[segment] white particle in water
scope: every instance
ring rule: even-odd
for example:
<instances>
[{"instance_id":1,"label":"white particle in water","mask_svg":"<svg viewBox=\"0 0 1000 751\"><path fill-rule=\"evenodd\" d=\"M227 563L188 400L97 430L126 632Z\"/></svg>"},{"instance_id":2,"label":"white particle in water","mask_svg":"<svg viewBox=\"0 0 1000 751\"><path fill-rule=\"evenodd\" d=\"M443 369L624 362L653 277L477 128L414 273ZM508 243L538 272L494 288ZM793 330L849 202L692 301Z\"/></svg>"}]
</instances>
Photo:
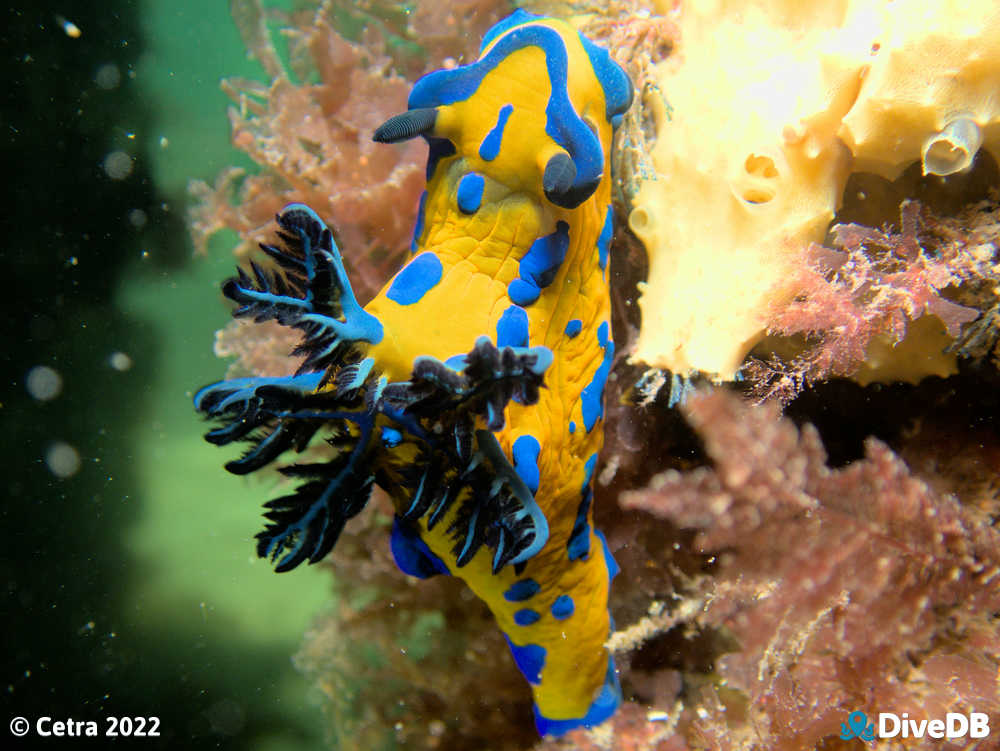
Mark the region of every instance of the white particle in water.
<instances>
[{"instance_id":1,"label":"white particle in water","mask_svg":"<svg viewBox=\"0 0 1000 751\"><path fill-rule=\"evenodd\" d=\"M133 362L129 355L120 351L116 351L109 356L109 364L116 370L124 372L132 368Z\"/></svg>"},{"instance_id":2,"label":"white particle in water","mask_svg":"<svg viewBox=\"0 0 1000 751\"><path fill-rule=\"evenodd\" d=\"M119 87L121 79L121 73L117 65L113 63L106 63L98 68L94 77L95 82L100 89L110 90Z\"/></svg>"},{"instance_id":3,"label":"white particle in water","mask_svg":"<svg viewBox=\"0 0 1000 751\"><path fill-rule=\"evenodd\" d=\"M70 444L60 441L51 444L46 453L45 461L50 471L57 477L64 479L75 475L81 467L81 461L78 451Z\"/></svg>"},{"instance_id":4,"label":"white particle in water","mask_svg":"<svg viewBox=\"0 0 1000 751\"><path fill-rule=\"evenodd\" d=\"M120 180L127 177L131 174L133 167L133 161L131 156L123 151L115 151L108 154L105 158L103 164L103 169L109 177L116 180Z\"/></svg>"},{"instance_id":5,"label":"white particle in water","mask_svg":"<svg viewBox=\"0 0 1000 751\"><path fill-rule=\"evenodd\" d=\"M28 371L25 384L27 390L32 397L40 401L46 401L56 398L62 391L62 378L59 372L48 366L35 366Z\"/></svg>"},{"instance_id":6,"label":"white particle in water","mask_svg":"<svg viewBox=\"0 0 1000 751\"><path fill-rule=\"evenodd\" d=\"M146 212L141 209L136 208L128 212L128 220L135 228L140 229L147 223L148 218Z\"/></svg>"}]
</instances>

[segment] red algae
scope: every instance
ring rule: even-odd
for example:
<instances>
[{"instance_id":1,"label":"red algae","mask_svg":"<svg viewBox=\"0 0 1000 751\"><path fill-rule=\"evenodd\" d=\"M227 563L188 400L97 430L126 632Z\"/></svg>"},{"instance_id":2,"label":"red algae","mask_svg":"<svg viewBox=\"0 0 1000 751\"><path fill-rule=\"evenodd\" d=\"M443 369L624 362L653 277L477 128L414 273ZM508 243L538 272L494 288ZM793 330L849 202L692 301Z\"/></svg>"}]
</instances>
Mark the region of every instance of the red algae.
<instances>
[{"instance_id":1,"label":"red algae","mask_svg":"<svg viewBox=\"0 0 1000 751\"><path fill-rule=\"evenodd\" d=\"M938 216L915 200L903 201L897 227L873 227L852 223L835 224L830 231L836 250L813 244L806 252L794 282L799 294L789 303L772 311L767 328L771 334L805 337L805 349L792 357L751 358L744 370L758 400L776 399L787 404L805 387L832 377L854 376L870 356L872 341L880 337L888 348L903 342L914 323L926 314L935 315L960 355L972 357L984 355L972 351L972 339L991 350L997 339L995 317L988 312L997 305L996 287L1000 273L994 258L1000 234L995 198L969 206L956 217ZM972 327L982 310L987 314Z\"/></svg>"},{"instance_id":2,"label":"red algae","mask_svg":"<svg viewBox=\"0 0 1000 751\"><path fill-rule=\"evenodd\" d=\"M445 65L447 55L458 59L474 55L480 35L502 15L506 4L488 0L466 0L446 6L426 4L409 11L393 3L364 4L323 2L310 9L287 12L265 7L260 0L239 0L232 4L233 17L250 55L259 62L271 80L267 83L241 78L226 78L221 85L234 104L229 110L232 143L261 167L255 175L233 166L222 171L212 184L194 180L188 188L193 200L188 221L196 251L205 254L210 236L221 230L232 230L240 239L234 251L238 259L246 258L259 243L268 241L273 218L287 203L308 203L333 228L358 298L365 303L399 267L409 247L418 198L424 184L425 145L419 140L393 146L373 143L372 132L389 117L405 110L411 81L427 70ZM217 338L217 354L238 356L234 371L260 373L290 373L287 357L293 343L270 326L258 331L232 323ZM338 31L334 21L363 27L356 42ZM288 50L287 64L267 23L280 27Z\"/></svg>"},{"instance_id":3,"label":"red algae","mask_svg":"<svg viewBox=\"0 0 1000 751\"><path fill-rule=\"evenodd\" d=\"M681 410L702 439L712 466L656 474L645 489L623 492L621 505L670 523L664 530L692 530L692 552L707 556L705 573L690 578L663 613L622 631L617 647L632 650L680 625L689 630L724 634L734 642L715 657L710 682L690 680L675 706L659 706L692 748L813 749L835 741L848 712L910 711L911 717L944 717L946 711L1000 713L1000 622L1000 534L990 522L999 510L995 493L975 504L940 494L914 475L884 443L869 438L862 460L831 470L817 432L809 424L799 430L772 405L753 407L718 389L693 395ZM664 664L645 679L676 685L670 665ZM623 730L627 738L652 729Z\"/></svg>"}]
</instances>

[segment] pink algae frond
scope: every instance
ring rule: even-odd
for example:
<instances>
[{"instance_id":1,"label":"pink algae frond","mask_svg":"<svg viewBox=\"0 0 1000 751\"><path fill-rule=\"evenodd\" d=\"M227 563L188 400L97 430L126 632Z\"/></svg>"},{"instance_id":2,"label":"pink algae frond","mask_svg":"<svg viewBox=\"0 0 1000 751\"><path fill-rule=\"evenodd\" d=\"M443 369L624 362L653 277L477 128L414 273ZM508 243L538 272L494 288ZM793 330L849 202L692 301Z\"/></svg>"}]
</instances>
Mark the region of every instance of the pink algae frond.
<instances>
[{"instance_id":1,"label":"pink algae frond","mask_svg":"<svg viewBox=\"0 0 1000 751\"><path fill-rule=\"evenodd\" d=\"M836 250L813 244L806 251L792 286L800 291L792 301L771 311L768 332L784 336L805 335L807 348L789 362L776 357L768 361L751 360L746 369L758 398L788 402L804 387L831 376L851 376L865 360L872 340L879 335L894 345L905 339L910 324L925 314L937 315L951 338L958 340L966 326L980 316L981 296L972 307L949 298L958 296L960 287L1000 279L994 258L997 247L991 243L996 228L981 205L972 208L956 220L935 218L913 200L903 202L899 229L865 227L857 224L837 224L830 230Z\"/></svg>"},{"instance_id":2,"label":"pink algae frond","mask_svg":"<svg viewBox=\"0 0 1000 751\"><path fill-rule=\"evenodd\" d=\"M298 331L280 325L273 321L258 323L245 319L237 319L216 332L214 350L217 357L235 359L226 376L230 378L252 376L279 377L295 371L303 358L291 358L289 355L299 343L301 336Z\"/></svg>"},{"instance_id":3,"label":"pink algae frond","mask_svg":"<svg viewBox=\"0 0 1000 751\"><path fill-rule=\"evenodd\" d=\"M350 270L355 273L360 295L372 295L408 247L413 210L422 185L422 151L418 143L389 148L371 142L371 134L386 118L405 109L410 83L394 70L383 40L375 39L365 46L347 40L330 25L328 3L314 11L284 15L265 10L257 0L242 0L233 4L234 19L251 54L260 62L271 79L269 83L237 78L224 79L222 86L234 103L229 112L233 143L262 167L258 174L248 175L233 168L223 171L212 186L195 181L190 189L195 200L190 222L197 250L204 252L209 235L224 227L235 231L241 239L237 255L247 255L257 243L267 240L266 232L276 212L293 200L309 204L336 229ZM291 71L283 61L265 22L269 14L286 25Z\"/></svg>"},{"instance_id":4,"label":"pink algae frond","mask_svg":"<svg viewBox=\"0 0 1000 751\"><path fill-rule=\"evenodd\" d=\"M363 302L373 296L401 264L409 247L419 194L423 188L426 148L421 139L389 146L372 142L372 133L385 119L406 110L411 81L427 70L443 65L445 54L461 59L473 58L483 31L501 16L506 4L493 0L466 0L408 8L392 1L359 3L326 1L290 13L263 5L261 0L233 0L232 15L249 53L263 66L269 82L232 77L221 83L233 103L228 112L233 143L261 168L255 175L233 166L222 171L212 184L194 180L190 185L189 226L197 253L206 253L210 236L221 230L232 230L240 238L234 253L244 259L262 242L273 241L273 217L288 203L301 202L310 205L333 229L356 294ZM286 359L292 346L273 328L240 327L233 323L220 333L218 352L239 356L234 369L256 373L287 373L295 369ZM341 22L362 29L354 42L334 27ZM280 53L273 26L287 45L287 61Z\"/></svg>"},{"instance_id":5,"label":"pink algae frond","mask_svg":"<svg viewBox=\"0 0 1000 751\"><path fill-rule=\"evenodd\" d=\"M730 634L735 648L717 659L712 684L685 690L671 720L690 747L792 749L829 747L849 711L906 711L917 719L943 718L948 711L1000 713L1000 532L990 521L998 510L995 497L983 508L937 492L920 479L883 443L869 438L863 459L839 469L829 468L817 431L780 418L777 405L750 406L731 394L719 390L693 395L680 409L703 441L712 466L660 473L643 489L622 493L622 508L643 512L677 529L692 531L694 550L714 560L710 574L697 579L671 608L674 614L685 611L690 629ZM623 725L621 739L644 737ZM654 744L610 747L660 748ZM669 680L669 671L662 671L658 680Z\"/></svg>"}]
</instances>

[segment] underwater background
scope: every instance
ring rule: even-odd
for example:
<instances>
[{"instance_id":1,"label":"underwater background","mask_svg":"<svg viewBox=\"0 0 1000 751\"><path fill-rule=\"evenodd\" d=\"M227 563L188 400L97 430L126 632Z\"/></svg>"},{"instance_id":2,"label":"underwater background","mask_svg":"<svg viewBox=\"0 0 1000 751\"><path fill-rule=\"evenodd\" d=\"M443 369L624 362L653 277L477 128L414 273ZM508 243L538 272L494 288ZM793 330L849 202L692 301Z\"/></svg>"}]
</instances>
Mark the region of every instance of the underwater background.
<instances>
[{"instance_id":1,"label":"underwater background","mask_svg":"<svg viewBox=\"0 0 1000 751\"><path fill-rule=\"evenodd\" d=\"M965 162L948 175L921 173L921 145L878 135L924 127L908 110L885 121L845 115L844 92L863 90L847 58L876 59L879 49L835 49L821 66L814 111L745 116L759 92L745 80L777 70L814 73L809 51L821 48L809 25L834 27L875 1L792 3L777 1L518 3L562 16L593 13L584 31L628 64L638 95L619 142L611 275L617 357L607 391L607 444L597 471L596 515L621 566L610 603L619 630L611 637L626 701L612 723L559 740L538 741L529 695L489 614L451 577L416 585L397 571L387 548L392 509L382 497L350 526L327 562L278 576L253 552L262 501L276 494L277 478L236 478L222 471L223 453L201 440L207 426L191 406L196 389L229 373L280 373L293 339L234 326L218 286L270 231L272 215L290 200L305 200L332 219L362 302L377 290L405 255L423 177L423 147L351 151L400 104L421 72L474 57L482 33L514 7L504 1L462 0L436 14L427 2L44 2L4 9L3 154L8 167L4 228L3 425L6 433L4 535L5 716L103 721L108 716L159 717L158 747L261 749L309 748L858 749L868 745L839 735L849 712L979 710L1000 726L1000 386L997 327L1000 293L1000 110L968 115L961 94L939 105L981 122L981 141L952 143ZM976 2L981 19L961 45L998 61L999 11ZM774 122L800 116L814 131L788 135L770 152L753 141ZM290 115L316 111L331 123L328 142ZM997 91L1000 67L986 65L971 89ZM335 64L323 69L304 38L336 52ZM914 38L937 24L928 11L906 28ZM729 261L712 255L723 246L741 251ZM925 739L905 748L951 748ZM996 732L973 748L996 748Z\"/></svg>"},{"instance_id":2,"label":"underwater background","mask_svg":"<svg viewBox=\"0 0 1000 751\"><path fill-rule=\"evenodd\" d=\"M4 715L97 721L109 715L160 717L160 747L284 749L322 747L320 711L291 660L312 617L330 603L329 581L323 572L305 569L292 578L275 576L253 553L254 511L245 516L248 487L219 471L218 456L199 438L205 427L190 406L194 389L221 375L226 366L212 352L213 333L229 319L217 285L234 267L226 251L195 260L185 221L187 181L212 178L224 165L249 162L230 146L220 77L233 74L264 77L247 55L225 3L171 2L42 2L4 9L4 160L18 177L5 192L3 268L10 292L5 299L3 420L6 430L3 579L5 584ZM67 33L62 18L79 28L79 37Z\"/></svg>"}]
</instances>

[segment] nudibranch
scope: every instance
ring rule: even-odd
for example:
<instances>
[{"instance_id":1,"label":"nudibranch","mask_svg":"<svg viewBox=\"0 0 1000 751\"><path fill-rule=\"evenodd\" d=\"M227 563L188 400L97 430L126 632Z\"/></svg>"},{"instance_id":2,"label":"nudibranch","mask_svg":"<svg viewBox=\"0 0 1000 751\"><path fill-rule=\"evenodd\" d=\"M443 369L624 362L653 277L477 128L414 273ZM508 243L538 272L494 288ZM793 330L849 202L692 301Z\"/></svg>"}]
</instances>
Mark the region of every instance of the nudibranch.
<instances>
[{"instance_id":1,"label":"nudibranch","mask_svg":"<svg viewBox=\"0 0 1000 751\"><path fill-rule=\"evenodd\" d=\"M303 333L295 354L305 358L295 375L226 380L203 388L195 397L195 408L220 422L205 438L216 445L249 439L251 449L225 467L235 474L252 473L288 451L301 452L318 436L326 440L324 461L290 464L279 471L301 482L294 492L266 503L268 524L258 536L257 552L284 571L325 557L348 520L364 507L375 483L392 497L396 512L390 544L397 564L407 575L457 575L487 604L505 635L517 666L532 687L537 728L544 736L599 723L615 712L621 693L606 642L611 626L607 592L618 567L592 520L592 486L603 435L603 392L613 359L607 258L612 235L610 154L614 132L632 99L632 83L607 53L564 22L518 11L486 33L478 62L426 75L414 85L406 112L391 118L375 132L375 141L394 142L420 135L429 143L426 189L419 204L411 258L366 307L358 304L329 228L304 204L289 205L277 217L279 244L261 246L269 261L226 282L223 293L240 305L233 315L275 321Z\"/></svg>"}]
</instances>

